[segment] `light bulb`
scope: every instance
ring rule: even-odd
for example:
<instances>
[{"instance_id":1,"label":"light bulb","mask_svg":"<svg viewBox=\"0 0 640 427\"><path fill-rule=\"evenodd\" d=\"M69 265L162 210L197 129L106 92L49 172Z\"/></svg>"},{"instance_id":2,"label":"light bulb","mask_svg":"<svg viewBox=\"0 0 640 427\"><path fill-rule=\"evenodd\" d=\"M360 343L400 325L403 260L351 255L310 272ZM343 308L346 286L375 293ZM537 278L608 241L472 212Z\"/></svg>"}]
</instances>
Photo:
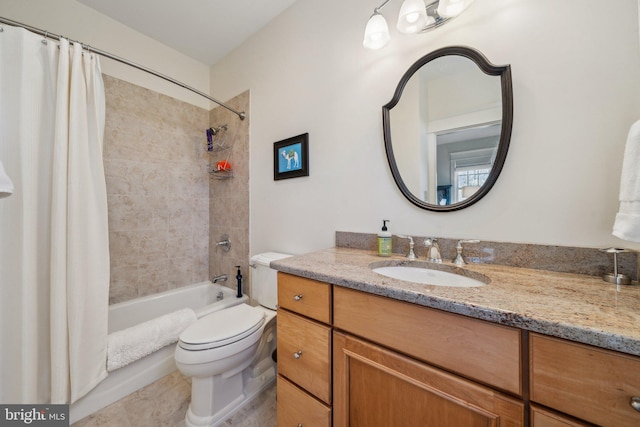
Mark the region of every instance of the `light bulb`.
<instances>
[{"instance_id":1,"label":"light bulb","mask_svg":"<svg viewBox=\"0 0 640 427\"><path fill-rule=\"evenodd\" d=\"M428 21L424 0L405 0L401 6L398 18L397 29L404 34L413 34L418 32L426 26Z\"/></svg>"},{"instance_id":2,"label":"light bulb","mask_svg":"<svg viewBox=\"0 0 640 427\"><path fill-rule=\"evenodd\" d=\"M437 13L444 18L452 18L458 15L468 7L474 0L440 0L437 9Z\"/></svg>"},{"instance_id":3,"label":"light bulb","mask_svg":"<svg viewBox=\"0 0 640 427\"><path fill-rule=\"evenodd\" d=\"M384 47L390 39L389 29L385 19L380 13L374 13L367 23L364 36L363 45L365 48L374 50Z\"/></svg>"}]
</instances>

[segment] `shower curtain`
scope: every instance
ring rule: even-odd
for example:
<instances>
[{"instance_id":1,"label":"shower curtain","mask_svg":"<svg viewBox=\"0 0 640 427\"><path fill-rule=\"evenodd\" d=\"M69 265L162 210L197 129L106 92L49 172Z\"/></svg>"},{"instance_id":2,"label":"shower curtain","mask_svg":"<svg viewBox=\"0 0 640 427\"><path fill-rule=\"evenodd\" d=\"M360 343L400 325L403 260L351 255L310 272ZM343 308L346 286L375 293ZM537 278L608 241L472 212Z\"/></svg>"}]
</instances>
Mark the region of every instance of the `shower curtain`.
<instances>
[{"instance_id":1,"label":"shower curtain","mask_svg":"<svg viewBox=\"0 0 640 427\"><path fill-rule=\"evenodd\" d=\"M102 157L104 125L104 90L98 57L65 40L43 42L43 38L23 29L3 25L0 34L0 160L14 185L13 195L0 200L0 403L70 403L80 398L106 377L106 348L109 272L108 234L106 188Z\"/></svg>"}]
</instances>

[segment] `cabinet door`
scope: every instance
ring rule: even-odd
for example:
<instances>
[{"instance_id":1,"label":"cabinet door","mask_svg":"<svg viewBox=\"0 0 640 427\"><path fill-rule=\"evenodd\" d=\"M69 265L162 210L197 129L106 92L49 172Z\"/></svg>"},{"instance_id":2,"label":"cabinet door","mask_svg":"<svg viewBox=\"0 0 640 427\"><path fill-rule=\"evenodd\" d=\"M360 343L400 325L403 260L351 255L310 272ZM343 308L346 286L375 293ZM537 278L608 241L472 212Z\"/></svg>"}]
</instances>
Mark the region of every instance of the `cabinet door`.
<instances>
[{"instance_id":1,"label":"cabinet door","mask_svg":"<svg viewBox=\"0 0 640 427\"><path fill-rule=\"evenodd\" d=\"M392 426L413 427L439 427L448 426L481 427L515 427L524 425L524 403L488 388L463 379L378 346L339 332L334 332L334 427L388 427Z\"/></svg>"}]
</instances>

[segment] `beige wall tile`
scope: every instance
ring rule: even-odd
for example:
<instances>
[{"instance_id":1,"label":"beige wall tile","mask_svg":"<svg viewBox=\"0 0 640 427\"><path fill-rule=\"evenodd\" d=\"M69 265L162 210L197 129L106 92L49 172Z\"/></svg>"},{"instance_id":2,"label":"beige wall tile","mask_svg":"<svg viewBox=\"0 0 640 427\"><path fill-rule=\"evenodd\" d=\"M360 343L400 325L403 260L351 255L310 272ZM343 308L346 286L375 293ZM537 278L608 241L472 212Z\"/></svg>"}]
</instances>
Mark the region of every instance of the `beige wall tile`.
<instances>
[{"instance_id":1,"label":"beige wall tile","mask_svg":"<svg viewBox=\"0 0 640 427\"><path fill-rule=\"evenodd\" d=\"M210 179L210 250L209 263L210 275L229 274L229 279L226 284L228 287L235 288L236 265L240 265L243 278L244 293L250 296L249 249L249 184L248 180L249 162L249 116L242 122L236 115L221 107L217 107L210 112L210 126L217 127L225 124L228 126L227 137L232 146L228 161L233 165L234 177L226 180ZM249 92L247 91L228 101L227 104L240 111L249 112ZM215 246L223 234L230 235L231 249L228 253ZM215 153L210 156L215 160Z\"/></svg>"},{"instance_id":2,"label":"beige wall tile","mask_svg":"<svg viewBox=\"0 0 640 427\"><path fill-rule=\"evenodd\" d=\"M110 304L205 280L208 276L209 180L207 169L205 130L209 122L209 112L194 106L105 75L106 103L105 145L104 153L109 213L111 271Z\"/></svg>"}]
</instances>

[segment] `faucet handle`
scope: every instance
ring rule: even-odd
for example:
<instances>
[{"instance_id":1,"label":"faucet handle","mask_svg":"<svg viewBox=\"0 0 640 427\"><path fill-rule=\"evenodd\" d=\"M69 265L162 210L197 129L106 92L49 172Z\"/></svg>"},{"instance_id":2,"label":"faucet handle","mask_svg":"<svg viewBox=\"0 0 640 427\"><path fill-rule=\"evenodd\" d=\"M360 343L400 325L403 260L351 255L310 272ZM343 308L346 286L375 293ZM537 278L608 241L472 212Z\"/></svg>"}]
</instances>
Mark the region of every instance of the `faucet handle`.
<instances>
[{"instance_id":1,"label":"faucet handle","mask_svg":"<svg viewBox=\"0 0 640 427\"><path fill-rule=\"evenodd\" d=\"M462 256L463 248L462 244L465 243L479 243L480 241L476 239L469 239L467 240L462 240L458 241L456 248L456 256L454 260L452 262L458 266L462 266L466 264Z\"/></svg>"},{"instance_id":2,"label":"faucet handle","mask_svg":"<svg viewBox=\"0 0 640 427\"><path fill-rule=\"evenodd\" d=\"M414 260L417 258L414 252L414 241L412 237L407 235L395 235L400 238L404 238L409 240L409 250L406 256L408 260Z\"/></svg>"}]
</instances>

